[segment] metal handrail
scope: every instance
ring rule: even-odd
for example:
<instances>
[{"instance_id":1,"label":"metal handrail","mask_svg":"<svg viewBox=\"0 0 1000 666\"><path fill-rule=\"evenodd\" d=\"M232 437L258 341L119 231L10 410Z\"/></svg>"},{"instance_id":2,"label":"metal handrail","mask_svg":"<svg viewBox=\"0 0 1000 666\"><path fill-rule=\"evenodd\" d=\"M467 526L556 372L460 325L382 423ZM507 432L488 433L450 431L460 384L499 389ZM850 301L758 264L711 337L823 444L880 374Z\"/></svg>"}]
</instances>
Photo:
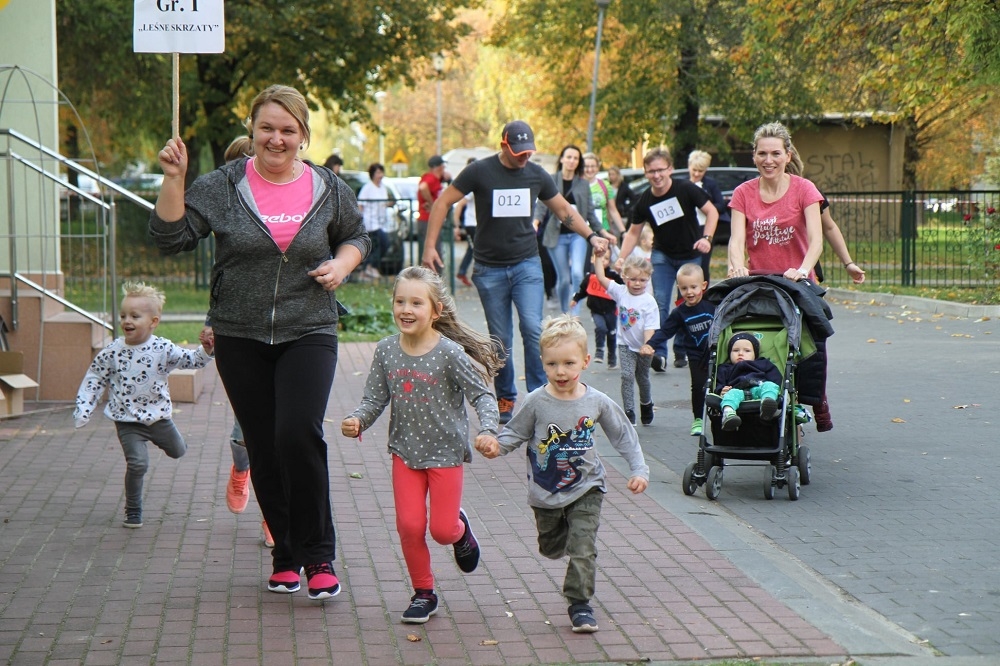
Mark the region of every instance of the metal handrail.
<instances>
[{"instance_id":1,"label":"metal handrail","mask_svg":"<svg viewBox=\"0 0 1000 666\"><path fill-rule=\"evenodd\" d=\"M54 292L40 285L18 273L13 274L14 279L25 284L27 286L59 303L65 307L81 315L93 323L101 326L112 333L114 332L114 327L109 323L99 318L68 301Z\"/></svg>"}]
</instances>

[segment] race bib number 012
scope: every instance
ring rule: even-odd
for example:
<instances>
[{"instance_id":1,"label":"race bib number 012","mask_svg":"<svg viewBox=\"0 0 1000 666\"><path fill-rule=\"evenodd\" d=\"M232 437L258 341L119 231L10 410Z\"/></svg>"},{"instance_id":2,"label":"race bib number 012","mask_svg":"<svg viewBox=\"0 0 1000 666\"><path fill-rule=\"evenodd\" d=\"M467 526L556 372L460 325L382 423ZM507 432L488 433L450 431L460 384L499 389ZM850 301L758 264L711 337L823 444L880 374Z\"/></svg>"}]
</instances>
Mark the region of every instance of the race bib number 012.
<instances>
[{"instance_id":1,"label":"race bib number 012","mask_svg":"<svg viewBox=\"0 0 1000 666\"><path fill-rule=\"evenodd\" d=\"M496 218L530 217L532 213L530 203L530 188L519 188L515 189L493 190L492 215Z\"/></svg>"},{"instance_id":2,"label":"race bib number 012","mask_svg":"<svg viewBox=\"0 0 1000 666\"><path fill-rule=\"evenodd\" d=\"M650 207L650 212L656 225L658 226L670 221L683 217L684 213L676 197L672 197Z\"/></svg>"}]
</instances>

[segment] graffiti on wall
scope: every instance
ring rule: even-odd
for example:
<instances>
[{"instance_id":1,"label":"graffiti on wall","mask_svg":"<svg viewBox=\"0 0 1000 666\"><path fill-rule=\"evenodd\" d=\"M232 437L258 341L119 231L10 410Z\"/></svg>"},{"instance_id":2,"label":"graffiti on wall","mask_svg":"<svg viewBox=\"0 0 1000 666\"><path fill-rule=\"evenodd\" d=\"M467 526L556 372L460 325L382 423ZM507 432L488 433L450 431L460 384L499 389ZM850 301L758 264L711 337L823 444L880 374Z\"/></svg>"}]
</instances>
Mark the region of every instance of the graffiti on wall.
<instances>
[{"instance_id":1,"label":"graffiti on wall","mask_svg":"<svg viewBox=\"0 0 1000 666\"><path fill-rule=\"evenodd\" d=\"M879 174L874 157L866 157L862 150L837 153L813 154L806 158L804 175L815 183L822 192L840 192L873 191L880 188Z\"/></svg>"}]
</instances>

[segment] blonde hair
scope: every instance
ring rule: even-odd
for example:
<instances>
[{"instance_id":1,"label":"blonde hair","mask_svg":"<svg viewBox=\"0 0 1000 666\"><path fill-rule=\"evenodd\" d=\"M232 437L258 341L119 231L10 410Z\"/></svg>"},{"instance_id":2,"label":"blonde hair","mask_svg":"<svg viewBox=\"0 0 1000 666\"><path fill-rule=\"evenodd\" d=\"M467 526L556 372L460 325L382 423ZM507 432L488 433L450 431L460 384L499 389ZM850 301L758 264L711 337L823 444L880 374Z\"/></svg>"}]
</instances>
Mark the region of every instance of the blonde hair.
<instances>
[{"instance_id":1,"label":"blonde hair","mask_svg":"<svg viewBox=\"0 0 1000 666\"><path fill-rule=\"evenodd\" d=\"M622 277L626 277L629 270L634 270L647 276L651 275L653 271L652 263L646 258L639 255L631 254L624 260L621 273Z\"/></svg>"},{"instance_id":2,"label":"blonde hair","mask_svg":"<svg viewBox=\"0 0 1000 666\"><path fill-rule=\"evenodd\" d=\"M777 138L781 140L785 150L790 152L792 148L792 141L790 133L784 125L778 122L772 122L760 126L756 129L753 139L753 150L756 151L758 143L761 139L770 138Z\"/></svg>"},{"instance_id":3,"label":"blonde hair","mask_svg":"<svg viewBox=\"0 0 1000 666\"><path fill-rule=\"evenodd\" d=\"M583 354L587 355L587 335L586 331L578 319L568 314L547 317L543 322L539 342L540 349L546 349L568 341L578 343Z\"/></svg>"},{"instance_id":4,"label":"blonde hair","mask_svg":"<svg viewBox=\"0 0 1000 666\"><path fill-rule=\"evenodd\" d=\"M162 312L166 297L164 293L156 287L139 282L135 283L131 282L125 282L122 286L123 298L143 298L149 300L153 307L155 313L158 317Z\"/></svg>"},{"instance_id":5,"label":"blonde hair","mask_svg":"<svg viewBox=\"0 0 1000 666\"><path fill-rule=\"evenodd\" d=\"M678 268L676 275L679 277L690 277L697 278L700 282L704 282L704 273L702 268L699 264L691 263L687 263Z\"/></svg>"},{"instance_id":6,"label":"blonde hair","mask_svg":"<svg viewBox=\"0 0 1000 666\"><path fill-rule=\"evenodd\" d=\"M396 286L403 280L422 282L427 288L429 297L435 309L441 304L441 313L438 319L433 322L432 327L442 335L461 345L468 355L481 365L480 373L486 381L496 376L505 363L502 343L469 327L458 319L455 302L452 296L448 293L443 281L437 273L423 266L412 266L404 269L397 276L392 290L395 297Z\"/></svg>"},{"instance_id":7,"label":"blonde hair","mask_svg":"<svg viewBox=\"0 0 1000 666\"><path fill-rule=\"evenodd\" d=\"M224 161L229 162L244 157L249 157L253 155L253 144L250 137L244 135L236 138L229 144L224 153Z\"/></svg>"},{"instance_id":8,"label":"blonde hair","mask_svg":"<svg viewBox=\"0 0 1000 666\"><path fill-rule=\"evenodd\" d=\"M655 235L652 229L648 224L644 224L642 229L640 232L640 243L641 243L648 239L654 239Z\"/></svg>"},{"instance_id":9,"label":"blonde hair","mask_svg":"<svg viewBox=\"0 0 1000 666\"><path fill-rule=\"evenodd\" d=\"M673 166L673 161L669 149L665 146L660 146L649 150L645 155L643 159L643 165L648 166L653 161L659 159L665 160L669 168Z\"/></svg>"},{"instance_id":10,"label":"blonde hair","mask_svg":"<svg viewBox=\"0 0 1000 666\"><path fill-rule=\"evenodd\" d=\"M582 162L585 164L588 159L594 160L597 166L598 170L600 170L602 164L600 159L595 153L591 152L587 152L582 155Z\"/></svg>"},{"instance_id":11,"label":"blonde hair","mask_svg":"<svg viewBox=\"0 0 1000 666\"><path fill-rule=\"evenodd\" d=\"M785 168L786 173L799 176L802 176L804 171L804 165L798 152L794 145L791 145L789 151L790 159Z\"/></svg>"},{"instance_id":12,"label":"blonde hair","mask_svg":"<svg viewBox=\"0 0 1000 666\"><path fill-rule=\"evenodd\" d=\"M712 158L710 154L704 151L698 150L693 150L688 157L688 166L701 170L706 170L711 164Z\"/></svg>"},{"instance_id":13,"label":"blonde hair","mask_svg":"<svg viewBox=\"0 0 1000 666\"><path fill-rule=\"evenodd\" d=\"M274 103L280 106L295 118L303 135L303 146L308 145L310 140L309 113L307 102L304 97L297 89L282 85L272 85L259 93L254 99L251 105L250 115L245 123L251 139L254 124L261 107L268 103Z\"/></svg>"}]
</instances>

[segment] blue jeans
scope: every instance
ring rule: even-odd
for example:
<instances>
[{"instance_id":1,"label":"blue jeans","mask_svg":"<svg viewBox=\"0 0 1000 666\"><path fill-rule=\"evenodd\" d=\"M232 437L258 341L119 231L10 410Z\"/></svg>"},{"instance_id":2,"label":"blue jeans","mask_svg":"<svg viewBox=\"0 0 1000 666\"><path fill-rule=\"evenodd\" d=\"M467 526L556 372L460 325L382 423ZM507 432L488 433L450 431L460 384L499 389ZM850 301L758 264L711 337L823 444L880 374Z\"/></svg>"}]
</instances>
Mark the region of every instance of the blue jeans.
<instances>
[{"instance_id":1,"label":"blue jeans","mask_svg":"<svg viewBox=\"0 0 1000 666\"><path fill-rule=\"evenodd\" d=\"M497 399L516 399L515 371L512 357L513 333L513 307L517 310L521 337L523 342L526 384L529 392L545 384L546 379L540 357L539 341L544 303L544 281L540 259L536 256L513 265L496 267L475 263L472 279L481 299L489 333L499 339L507 356L507 361L494 380Z\"/></svg>"},{"instance_id":2,"label":"blue jeans","mask_svg":"<svg viewBox=\"0 0 1000 666\"><path fill-rule=\"evenodd\" d=\"M651 258L653 268L652 283L654 296L660 311L661 323L668 314L673 303L677 272L680 267L688 263L700 264L700 258L688 259L672 259L659 250L653 248ZM682 335L678 334L673 337L673 349L675 356L682 357L686 356L682 341ZM665 341L655 351L656 355L667 356L667 345Z\"/></svg>"},{"instance_id":3,"label":"blue jeans","mask_svg":"<svg viewBox=\"0 0 1000 666\"><path fill-rule=\"evenodd\" d=\"M580 308L579 302L571 311L570 304L571 298L582 281L587 254L588 246L586 239L575 233L561 233L556 247L548 248L557 276L556 292L560 302L561 312L579 316Z\"/></svg>"}]
</instances>

